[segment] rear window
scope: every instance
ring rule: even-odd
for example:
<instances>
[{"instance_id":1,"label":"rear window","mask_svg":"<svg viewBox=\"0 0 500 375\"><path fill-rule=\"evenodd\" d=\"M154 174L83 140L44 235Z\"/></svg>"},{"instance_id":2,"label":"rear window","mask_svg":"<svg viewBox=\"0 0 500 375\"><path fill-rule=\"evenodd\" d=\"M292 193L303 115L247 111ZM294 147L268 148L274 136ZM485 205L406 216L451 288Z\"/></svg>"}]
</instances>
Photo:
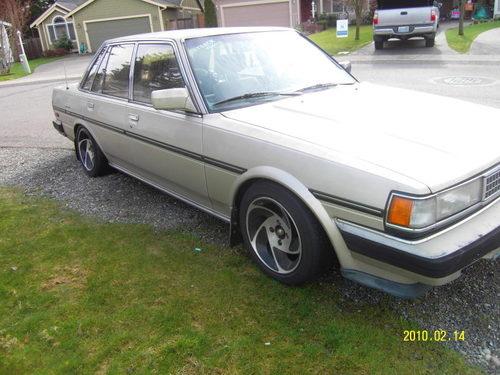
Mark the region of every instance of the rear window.
<instances>
[{"instance_id":1,"label":"rear window","mask_svg":"<svg viewBox=\"0 0 500 375\"><path fill-rule=\"evenodd\" d=\"M402 8L423 7L428 7L433 5L434 0L377 0L377 6L379 10L388 9L398 9Z\"/></svg>"}]
</instances>

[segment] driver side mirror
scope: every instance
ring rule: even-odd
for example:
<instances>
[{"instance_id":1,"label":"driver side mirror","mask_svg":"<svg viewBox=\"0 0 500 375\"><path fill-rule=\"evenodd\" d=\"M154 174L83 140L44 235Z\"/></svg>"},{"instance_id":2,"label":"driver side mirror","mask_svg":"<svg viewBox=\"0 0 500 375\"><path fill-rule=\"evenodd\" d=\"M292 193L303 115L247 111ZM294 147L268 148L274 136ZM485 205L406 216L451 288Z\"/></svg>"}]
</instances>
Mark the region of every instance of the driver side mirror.
<instances>
[{"instance_id":1,"label":"driver side mirror","mask_svg":"<svg viewBox=\"0 0 500 375\"><path fill-rule=\"evenodd\" d=\"M351 62L349 61L345 61L343 62L339 62L339 63L346 71L350 73L351 71Z\"/></svg>"},{"instance_id":2,"label":"driver side mirror","mask_svg":"<svg viewBox=\"0 0 500 375\"><path fill-rule=\"evenodd\" d=\"M151 99L153 107L158 110L183 110L189 112L195 112L197 111L191 99L187 88L171 88L173 89L156 90L151 93Z\"/></svg>"}]
</instances>

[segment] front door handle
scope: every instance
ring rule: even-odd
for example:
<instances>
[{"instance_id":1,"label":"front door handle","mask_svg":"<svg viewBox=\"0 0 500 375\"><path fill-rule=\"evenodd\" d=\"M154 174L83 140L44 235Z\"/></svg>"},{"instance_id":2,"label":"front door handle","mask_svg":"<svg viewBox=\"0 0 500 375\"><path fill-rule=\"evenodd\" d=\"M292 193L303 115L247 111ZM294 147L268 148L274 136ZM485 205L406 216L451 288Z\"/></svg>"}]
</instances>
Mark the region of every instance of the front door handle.
<instances>
[{"instance_id":1,"label":"front door handle","mask_svg":"<svg viewBox=\"0 0 500 375\"><path fill-rule=\"evenodd\" d=\"M403 11L399 14L403 15L407 15L409 13L407 11Z\"/></svg>"},{"instance_id":2,"label":"front door handle","mask_svg":"<svg viewBox=\"0 0 500 375\"><path fill-rule=\"evenodd\" d=\"M139 121L139 115L135 114L129 114L129 120L136 122Z\"/></svg>"},{"instance_id":3,"label":"front door handle","mask_svg":"<svg viewBox=\"0 0 500 375\"><path fill-rule=\"evenodd\" d=\"M89 110L93 110L94 108L94 103L90 102L87 102L87 107Z\"/></svg>"}]
</instances>

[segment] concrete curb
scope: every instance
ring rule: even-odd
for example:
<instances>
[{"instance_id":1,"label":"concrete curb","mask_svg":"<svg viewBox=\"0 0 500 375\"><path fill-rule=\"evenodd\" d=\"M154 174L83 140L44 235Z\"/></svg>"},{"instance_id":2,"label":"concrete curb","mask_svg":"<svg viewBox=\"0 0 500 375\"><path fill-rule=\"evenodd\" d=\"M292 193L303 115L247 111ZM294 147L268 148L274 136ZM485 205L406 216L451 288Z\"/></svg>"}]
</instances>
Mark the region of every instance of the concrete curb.
<instances>
[{"instance_id":1,"label":"concrete curb","mask_svg":"<svg viewBox=\"0 0 500 375\"><path fill-rule=\"evenodd\" d=\"M59 77L44 79L32 80L28 80L20 82L15 82L16 80L11 81L7 81L4 83L0 83L0 89L6 87L24 86L48 83L63 82L67 79L68 82L80 80L82 76L70 76L68 77Z\"/></svg>"}]
</instances>

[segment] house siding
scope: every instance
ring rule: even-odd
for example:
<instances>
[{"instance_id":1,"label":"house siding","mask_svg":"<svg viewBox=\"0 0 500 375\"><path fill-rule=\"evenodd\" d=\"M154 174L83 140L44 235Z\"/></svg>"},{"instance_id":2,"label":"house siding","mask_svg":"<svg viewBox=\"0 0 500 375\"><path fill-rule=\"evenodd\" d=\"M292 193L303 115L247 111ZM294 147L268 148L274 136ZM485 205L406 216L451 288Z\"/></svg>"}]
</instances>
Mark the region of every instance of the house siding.
<instances>
[{"instance_id":1,"label":"house siding","mask_svg":"<svg viewBox=\"0 0 500 375\"><path fill-rule=\"evenodd\" d=\"M73 15L76 33L79 41L89 47L86 36L84 26L84 22L93 20L140 15L150 14L153 30L153 32L161 31L160 13L157 6L138 0L97 0L74 14Z\"/></svg>"}]
</instances>

